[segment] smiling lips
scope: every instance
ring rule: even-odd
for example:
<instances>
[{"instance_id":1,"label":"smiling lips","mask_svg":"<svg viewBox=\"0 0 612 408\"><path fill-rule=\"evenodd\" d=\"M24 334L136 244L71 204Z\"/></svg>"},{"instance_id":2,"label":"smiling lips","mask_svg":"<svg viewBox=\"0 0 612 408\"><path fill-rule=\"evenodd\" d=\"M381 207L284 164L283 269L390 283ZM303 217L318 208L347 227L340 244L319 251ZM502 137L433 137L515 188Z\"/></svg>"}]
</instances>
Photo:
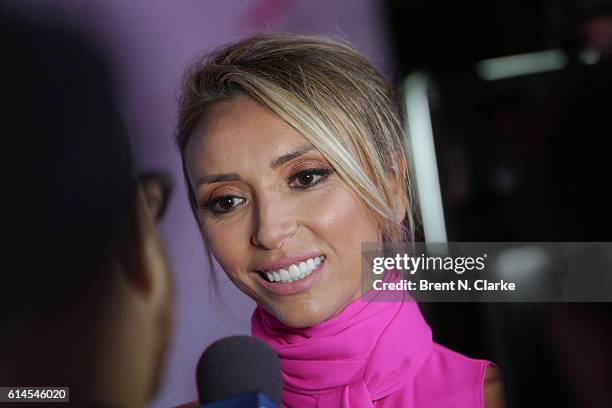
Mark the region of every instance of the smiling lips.
<instances>
[{"instance_id":1,"label":"smiling lips","mask_svg":"<svg viewBox=\"0 0 612 408\"><path fill-rule=\"evenodd\" d=\"M273 270L268 270L260 272L261 276L265 279L270 282L288 283L301 280L308 276L325 260L325 256L322 255L306 259L300 262L292 264L287 267Z\"/></svg>"}]
</instances>

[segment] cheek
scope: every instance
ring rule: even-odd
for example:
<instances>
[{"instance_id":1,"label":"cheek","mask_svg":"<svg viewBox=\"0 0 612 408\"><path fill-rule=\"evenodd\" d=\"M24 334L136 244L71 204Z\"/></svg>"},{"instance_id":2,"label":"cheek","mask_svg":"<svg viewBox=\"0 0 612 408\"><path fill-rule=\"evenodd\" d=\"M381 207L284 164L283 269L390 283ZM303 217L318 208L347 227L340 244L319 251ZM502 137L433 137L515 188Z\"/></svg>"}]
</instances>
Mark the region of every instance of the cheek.
<instances>
[{"instance_id":1,"label":"cheek","mask_svg":"<svg viewBox=\"0 0 612 408\"><path fill-rule=\"evenodd\" d=\"M239 264L240 260L246 259L246 252L248 249L244 247L244 239L238 237L242 234L239 230L239 225L225 225L219 224L207 228L204 237L206 243L214 256L226 273L233 276L241 269Z\"/></svg>"},{"instance_id":2,"label":"cheek","mask_svg":"<svg viewBox=\"0 0 612 408\"><path fill-rule=\"evenodd\" d=\"M329 239L328 244L335 245L350 246L352 250L360 250L361 246L361 242L373 242L377 241L378 235L378 230L374 221L356 196L345 185L332 190L333 192L329 194L315 206L311 206L309 212L313 216L309 218L315 221L312 225L315 230ZM340 255L353 256L356 254L352 253Z\"/></svg>"}]
</instances>

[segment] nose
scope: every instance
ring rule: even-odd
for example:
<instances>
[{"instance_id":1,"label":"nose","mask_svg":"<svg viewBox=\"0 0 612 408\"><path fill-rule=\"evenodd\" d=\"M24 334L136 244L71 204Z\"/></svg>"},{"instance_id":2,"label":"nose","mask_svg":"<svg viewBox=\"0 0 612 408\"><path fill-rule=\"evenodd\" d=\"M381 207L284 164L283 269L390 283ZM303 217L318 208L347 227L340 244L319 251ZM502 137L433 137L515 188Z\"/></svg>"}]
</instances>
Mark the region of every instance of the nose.
<instances>
[{"instance_id":1,"label":"nose","mask_svg":"<svg viewBox=\"0 0 612 408\"><path fill-rule=\"evenodd\" d=\"M283 201L280 197L271 196L258 198L255 213L255 226L251 240L253 245L271 250L280 248L287 239L292 237L296 233L298 226L294 215L289 204Z\"/></svg>"}]
</instances>

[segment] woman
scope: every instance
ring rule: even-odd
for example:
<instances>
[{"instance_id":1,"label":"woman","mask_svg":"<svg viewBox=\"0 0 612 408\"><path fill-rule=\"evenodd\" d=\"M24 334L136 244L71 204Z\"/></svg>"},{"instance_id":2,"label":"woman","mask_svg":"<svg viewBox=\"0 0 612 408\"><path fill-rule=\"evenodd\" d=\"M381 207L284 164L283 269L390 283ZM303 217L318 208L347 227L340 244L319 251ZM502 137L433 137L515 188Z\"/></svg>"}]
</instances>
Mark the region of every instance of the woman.
<instances>
[{"instance_id":1,"label":"woman","mask_svg":"<svg viewBox=\"0 0 612 408\"><path fill-rule=\"evenodd\" d=\"M192 65L186 74L180 102L177 138L192 207L208 250L213 254L234 284L258 304L252 319L252 334L269 343L280 355L285 385L282 403L290 407L472 407L499 406L499 384L495 368L485 361L469 359L433 343L430 330L414 302L373 302L361 300L361 243L366 242L406 242L412 239L412 212L402 130L387 85L365 58L346 45L327 39L289 34L261 34L237 42Z\"/></svg>"}]
</instances>

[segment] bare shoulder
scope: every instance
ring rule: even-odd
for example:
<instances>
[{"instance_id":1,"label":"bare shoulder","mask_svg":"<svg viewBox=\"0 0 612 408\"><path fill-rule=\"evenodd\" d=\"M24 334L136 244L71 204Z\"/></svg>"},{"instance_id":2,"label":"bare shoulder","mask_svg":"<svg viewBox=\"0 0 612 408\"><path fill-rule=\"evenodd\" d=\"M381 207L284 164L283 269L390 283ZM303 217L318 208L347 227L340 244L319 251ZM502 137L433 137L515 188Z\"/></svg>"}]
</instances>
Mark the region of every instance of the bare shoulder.
<instances>
[{"instance_id":1,"label":"bare shoulder","mask_svg":"<svg viewBox=\"0 0 612 408\"><path fill-rule=\"evenodd\" d=\"M486 370L484 382L484 402L485 408L506 408L503 392L503 387L500 369L494 366L489 366Z\"/></svg>"}]
</instances>

